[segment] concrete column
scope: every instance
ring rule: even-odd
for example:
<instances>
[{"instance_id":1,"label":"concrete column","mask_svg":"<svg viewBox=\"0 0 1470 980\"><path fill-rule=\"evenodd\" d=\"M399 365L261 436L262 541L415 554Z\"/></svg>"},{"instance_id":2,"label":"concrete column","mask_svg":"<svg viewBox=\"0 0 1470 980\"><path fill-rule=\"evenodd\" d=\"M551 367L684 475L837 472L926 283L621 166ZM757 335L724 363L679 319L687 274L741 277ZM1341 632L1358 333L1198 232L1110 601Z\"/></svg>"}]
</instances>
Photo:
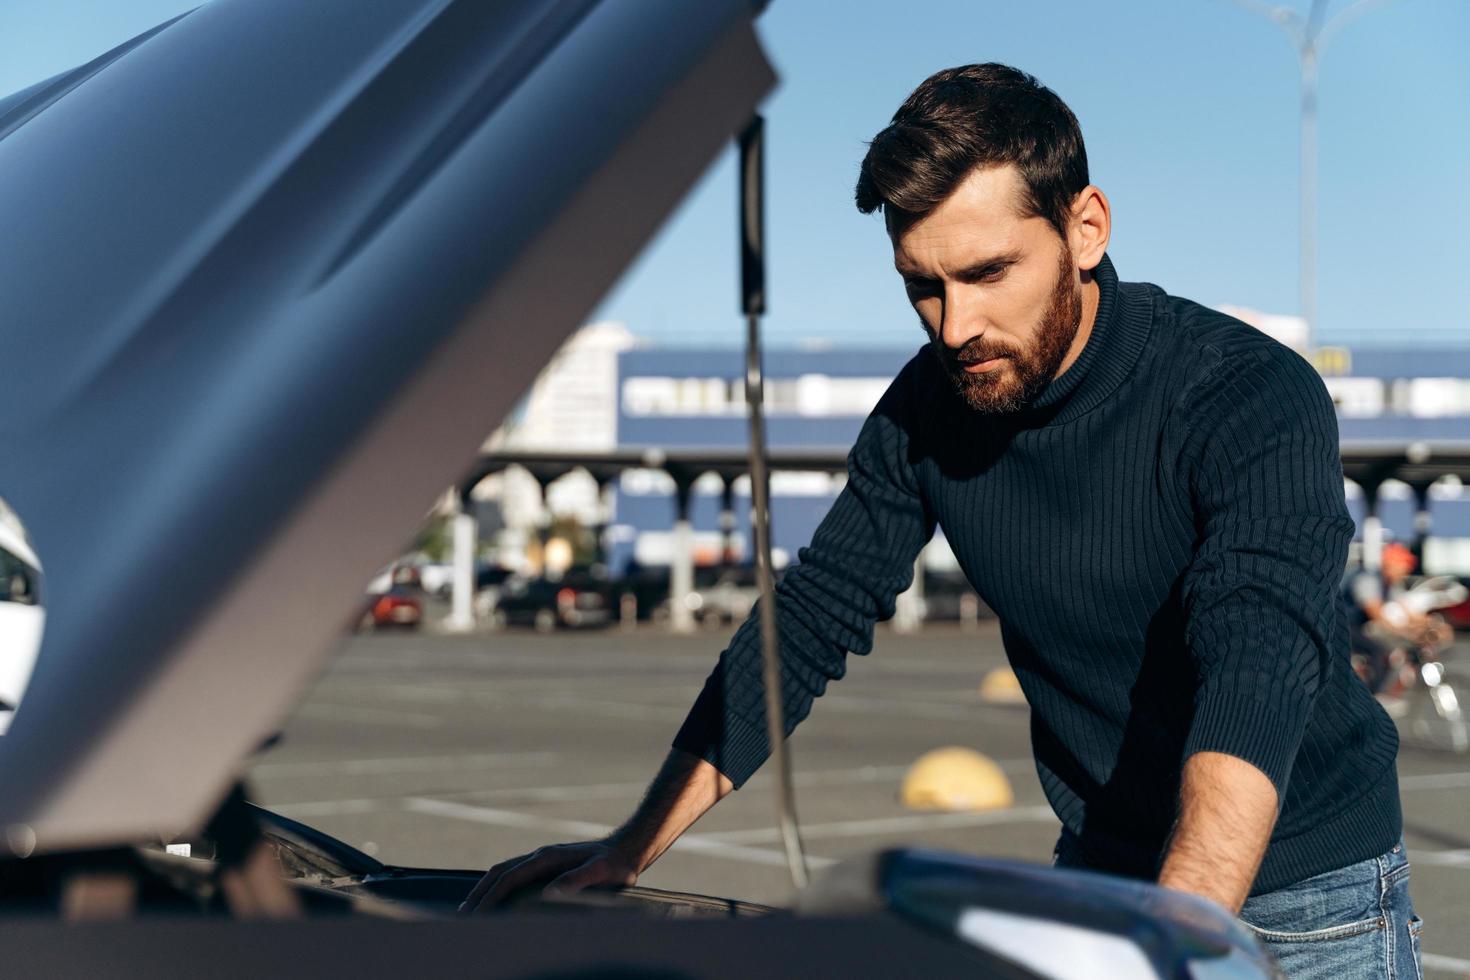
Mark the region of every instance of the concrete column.
<instances>
[{"instance_id":1,"label":"concrete column","mask_svg":"<svg viewBox=\"0 0 1470 980\"><path fill-rule=\"evenodd\" d=\"M924 614L923 571L922 550L915 562L913 583L909 589L899 595L896 600L896 608L893 624L896 631L902 633L916 632L921 628Z\"/></svg>"},{"instance_id":2,"label":"concrete column","mask_svg":"<svg viewBox=\"0 0 1470 980\"><path fill-rule=\"evenodd\" d=\"M723 481L719 522L722 539L721 546L721 565L727 567L734 564L734 535L737 521L734 506L734 476L726 476Z\"/></svg>"},{"instance_id":3,"label":"concrete column","mask_svg":"<svg viewBox=\"0 0 1470 980\"><path fill-rule=\"evenodd\" d=\"M635 632L637 628L637 598L631 591L620 595L618 612L619 616L619 626L623 632Z\"/></svg>"},{"instance_id":4,"label":"concrete column","mask_svg":"<svg viewBox=\"0 0 1470 980\"><path fill-rule=\"evenodd\" d=\"M459 512L452 518L452 590L451 613L445 625L452 632L467 632L475 627L473 603L475 587L475 553L477 548L479 531L477 519L469 509L467 501L461 499Z\"/></svg>"},{"instance_id":5,"label":"concrete column","mask_svg":"<svg viewBox=\"0 0 1470 980\"><path fill-rule=\"evenodd\" d=\"M609 548L606 538L613 519L614 508L613 499L616 477L615 473L593 475L597 483L598 499L598 517L594 530L597 548L597 560L605 564L609 563Z\"/></svg>"},{"instance_id":6,"label":"concrete column","mask_svg":"<svg viewBox=\"0 0 1470 980\"><path fill-rule=\"evenodd\" d=\"M1376 572L1381 568L1381 554L1384 544L1384 528L1377 512L1381 481L1363 485L1365 515L1362 528L1362 563L1365 571Z\"/></svg>"},{"instance_id":7,"label":"concrete column","mask_svg":"<svg viewBox=\"0 0 1470 980\"><path fill-rule=\"evenodd\" d=\"M978 632L979 624L979 599L977 594L967 591L960 596L959 603L959 618L961 630L967 633Z\"/></svg>"},{"instance_id":8,"label":"concrete column","mask_svg":"<svg viewBox=\"0 0 1470 980\"><path fill-rule=\"evenodd\" d=\"M1424 550L1426 541L1430 534L1432 527L1430 508L1430 489L1433 484L1421 481L1410 484L1416 505L1414 520L1414 538L1410 545L1412 551L1419 562L1419 569L1423 573Z\"/></svg>"},{"instance_id":9,"label":"concrete column","mask_svg":"<svg viewBox=\"0 0 1470 980\"><path fill-rule=\"evenodd\" d=\"M545 558L546 548L551 536L551 526L554 519L549 507L549 487L560 474L552 474L534 470L532 475L536 478L540 495L540 507L537 519L536 535L540 560L540 574L546 577L547 573Z\"/></svg>"},{"instance_id":10,"label":"concrete column","mask_svg":"<svg viewBox=\"0 0 1470 980\"><path fill-rule=\"evenodd\" d=\"M690 518L690 502L692 491L692 481L681 474L676 476L676 513L671 540L670 607L670 628L677 633L693 632L695 626L694 617L687 600L694 587L694 546L692 522Z\"/></svg>"}]
</instances>

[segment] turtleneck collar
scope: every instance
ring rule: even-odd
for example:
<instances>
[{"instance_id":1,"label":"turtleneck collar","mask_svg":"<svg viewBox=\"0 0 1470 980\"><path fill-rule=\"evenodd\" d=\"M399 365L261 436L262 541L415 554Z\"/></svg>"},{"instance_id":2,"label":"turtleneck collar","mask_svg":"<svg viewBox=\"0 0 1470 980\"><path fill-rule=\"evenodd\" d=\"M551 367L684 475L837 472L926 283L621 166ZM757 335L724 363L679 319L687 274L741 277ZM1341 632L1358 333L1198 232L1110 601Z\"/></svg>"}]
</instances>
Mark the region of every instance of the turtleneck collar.
<instances>
[{"instance_id":1,"label":"turtleneck collar","mask_svg":"<svg viewBox=\"0 0 1470 980\"><path fill-rule=\"evenodd\" d=\"M1106 255L1092 273L1099 288L1099 299L1091 332L1082 352L1069 369L1051 381L1021 414L1046 424L1060 424L1083 415L1106 399L1131 372L1148 339L1152 323L1152 306L1147 295L1134 286L1120 283L1110 259Z\"/></svg>"}]
</instances>

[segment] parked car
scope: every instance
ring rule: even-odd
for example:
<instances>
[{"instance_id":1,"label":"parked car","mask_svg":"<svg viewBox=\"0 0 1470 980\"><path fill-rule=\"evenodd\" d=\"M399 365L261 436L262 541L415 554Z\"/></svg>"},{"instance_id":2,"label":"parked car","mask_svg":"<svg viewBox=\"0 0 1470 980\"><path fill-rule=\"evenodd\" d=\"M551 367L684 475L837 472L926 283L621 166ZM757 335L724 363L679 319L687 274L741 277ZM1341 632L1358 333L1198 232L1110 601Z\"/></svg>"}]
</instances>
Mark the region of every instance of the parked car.
<instances>
[{"instance_id":1,"label":"parked car","mask_svg":"<svg viewBox=\"0 0 1470 980\"><path fill-rule=\"evenodd\" d=\"M394 563L380 570L370 581L365 591L365 597L356 621L358 630L387 629L417 629L423 621L425 592L422 587L419 569L412 564Z\"/></svg>"},{"instance_id":2,"label":"parked car","mask_svg":"<svg viewBox=\"0 0 1470 980\"><path fill-rule=\"evenodd\" d=\"M994 618L994 614L979 597L961 571L939 571L925 568L923 581L924 609L925 620L933 622L978 620Z\"/></svg>"},{"instance_id":3,"label":"parked car","mask_svg":"<svg viewBox=\"0 0 1470 980\"><path fill-rule=\"evenodd\" d=\"M424 562L417 565L422 588L427 594L440 598L448 598L452 590L453 567L449 563L439 562Z\"/></svg>"},{"instance_id":4,"label":"parked car","mask_svg":"<svg viewBox=\"0 0 1470 980\"><path fill-rule=\"evenodd\" d=\"M499 597L491 615L498 626L531 626L544 633L560 628L596 627L608 625L618 613L611 583L585 569L575 569L557 578L528 578L513 576L506 579L500 589Z\"/></svg>"},{"instance_id":5,"label":"parked car","mask_svg":"<svg viewBox=\"0 0 1470 980\"><path fill-rule=\"evenodd\" d=\"M493 621L502 590L506 581L515 574L512 570L486 562L478 562L475 569L474 588L472 605L475 619L481 622Z\"/></svg>"},{"instance_id":6,"label":"parked car","mask_svg":"<svg viewBox=\"0 0 1470 980\"><path fill-rule=\"evenodd\" d=\"M423 618L423 608L422 593L418 590L407 586L395 585L381 593L368 593L365 609L358 620L358 629L416 629L421 625Z\"/></svg>"},{"instance_id":7,"label":"parked car","mask_svg":"<svg viewBox=\"0 0 1470 980\"><path fill-rule=\"evenodd\" d=\"M412 589L418 591L423 591L419 569L414 565L396 562L380 569L369 582L366 590L369 595L378 595L386 593L395 588Z\"/></svg>"},{"instance_id":8,"label":"parked car","mask_svg":"<svg viewBox=\"0 0 1470 980\"><path fill-rule=\"evenodd\" d=\"M670 574L668 566L635 566L626 570L615 584L620 618L626 604L631 604L637 620L644 621L653 619L662 605L667 602L670 590Z\"/></svg>"},{"instance_id":9,"label":"parked car","mask_svg":"<svg viewBox=\"0 0 1470 980\"><path fill-rule=\"evenodd\" d=\"M697 570L694 588L685 599L696 622L708 628L722 627L743 621L749 614L760 594L755 568L751 566L717 567ZM669 598L666 579L664 596L651 617L657 622L667 622L670 616ZM778 569L775 576L778 582L782 573Z\"/></svg>"},{"instance_id":10,"label":"parked car","mask_svg":"<svg viewBox=\"0 0 1470 980\"><path fill-rule=\"evenodd\" d=\"M0 735L7 731L29 682L40 647L45 624L42 585L43 578L40 561L8 507L0 500Z\"/></svg>"},{"instance_id":11,"label":"parked car","mask_svg":"<svg viewBox=\"0 0 1470 980\"><path fill-rule=\"evenodd\" d=\"M1244 926L1202 899L1096 876L903 850L854 861L788 911L646 888L523 901L507 914L449 921L485 856L465 854L474 871L386 866L325 835L249 806L238 775L323 666L376 561L401 543L566 336L609 287L775 81L753 29L751 0L373 0L215 0L75 70L0 100L0 227L14 247L0 264L0 384L11 406L0 439L8 497L46 548L48 627L33 682L0 751L0 904L6 968L21 976L277 977L558 976L1098 976L1096 954L1134 975L1264 977L1269 969ZM165 852L159 834L200 844L189 856Z\"/></svg>"},{"instance_id":12,"label":"parked car","mask_svg":"<svg viewBox=\"0 0 1470 980\"><path fill-rule=\"evenodd\" d=\"M1470 630L1470 597L1452 605L1438 610L1438 614L1443 617L1447 624L1457 632L1461 631ZM1459 584L1467 589L1470 589L1470 577L1458 577Z\"/></svg>"}]
</instances>

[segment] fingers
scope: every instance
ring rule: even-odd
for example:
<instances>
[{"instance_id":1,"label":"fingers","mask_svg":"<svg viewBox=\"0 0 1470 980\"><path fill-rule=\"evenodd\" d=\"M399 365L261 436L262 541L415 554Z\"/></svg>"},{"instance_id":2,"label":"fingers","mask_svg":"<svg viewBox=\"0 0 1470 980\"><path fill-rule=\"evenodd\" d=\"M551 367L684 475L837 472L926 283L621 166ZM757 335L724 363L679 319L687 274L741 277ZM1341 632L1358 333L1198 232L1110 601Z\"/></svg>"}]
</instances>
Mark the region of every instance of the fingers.
<instances>
[{"instance_id":1,"label":"fingers","mask_svg":"<svg viewBox=\"0 0 1470 980\"><path fill-rule=\"evenodd\" d=\"M476 884L459 908L460 912L472 911L503 872L535 855L519 856L492 866Z\"/></svg>"},{"instance_id":2,"label":"fingers","mask_svg":"<svg viewBox=\"0 0 1470 980\"><path fill-rule=\"evenodd\" d=\"M468 911L487 909L494 906L515 890L536 880L556 875L579 863L584 856L552 849L538 851L492 877L496 869L491 869L465 902ZM476 901L474 891L482 892Z\"/></svg>"},{"instance_id":3,"label":"fingers","mask_svg":"<svg viewBox=\"0 0 1470 980\"><path fill-rule=\"evenodd\" d=\"M538 849L530 854L522 854L507 861L503 861L486 871L460 904L459 911L466 912L474 911L479 902L503 874L521 862L534 860L542 852Z\"/></svg>"},{"instance_id":4,"label":"fingers","mask_svg":"<svg viewBox=\"0 0 1470 980\"><path fill-rule=\"evenodd\" d=\"M604 859L594 858L552 880L543 890L543 895L549 898L557 898L566 896L594 886L611 884L630 885L636 883L636 875L630 872L619 874L612 871Z\"/></svg>"},{"instance_id":5,"label":"fingers","mask_svg":"<svg viewBox=\"0 0 1470 980\"><path fill-rule=\"evenodd\" d=\"M598 874L595 862L589 861L557 877L543 889L543 895L552 898L563 897L580 891L592 885L601 883L602 876Z\"/></svg>"}]
</instances>

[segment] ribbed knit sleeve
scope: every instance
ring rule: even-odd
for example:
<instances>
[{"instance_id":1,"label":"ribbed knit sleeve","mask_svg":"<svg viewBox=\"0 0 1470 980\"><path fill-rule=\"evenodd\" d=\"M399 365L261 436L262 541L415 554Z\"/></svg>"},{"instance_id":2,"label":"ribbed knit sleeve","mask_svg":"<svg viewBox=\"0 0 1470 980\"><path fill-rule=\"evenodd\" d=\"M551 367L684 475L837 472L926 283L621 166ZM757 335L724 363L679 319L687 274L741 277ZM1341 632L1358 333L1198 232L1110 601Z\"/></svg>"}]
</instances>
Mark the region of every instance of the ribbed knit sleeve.
<instances>
[{"instance_id":1,"label":"ribbed knit sleeve","mask_svg":"<svg viewBox=\"0 0 1470 980\"><path fill-rule=\"evenodd\" d=\"M844 676L847 651L865 655L872 650L874 623L893 616L896 596L910 585L917 555L933 533L935 521L920 495L908 453L915 399L916 358L899 374L864 425L847 460L848 481L807 547L798 551L799 563L788 569L777 589L777 617L780 640L785 731L788 735L809 713L813 700L824 692L828 682ZM707 680L673 745L710 761L739 788L770 754L762 675L758 606L740 627Z\"/></svg>"},{"instance_id":2,"label":"ribbed knit sleeve","mask_svg":"<svg viewBox=\"0 0 1470 980\"><path fill-rule=\"evenodd\" d=\"M1248 761L1270 777L1282 801L1307 722L1333 652L1338 611L1336 595L1354 526L1346 511L1334 409L1320 379L1303 359L1279 345L1259 343L1227 349L1189 398L1186 450L1200 539L1184 577L1185 641L1199 676L1192 723L1182 758L1201 751L1219 751Z\"/></svg>"}]
</instances>

